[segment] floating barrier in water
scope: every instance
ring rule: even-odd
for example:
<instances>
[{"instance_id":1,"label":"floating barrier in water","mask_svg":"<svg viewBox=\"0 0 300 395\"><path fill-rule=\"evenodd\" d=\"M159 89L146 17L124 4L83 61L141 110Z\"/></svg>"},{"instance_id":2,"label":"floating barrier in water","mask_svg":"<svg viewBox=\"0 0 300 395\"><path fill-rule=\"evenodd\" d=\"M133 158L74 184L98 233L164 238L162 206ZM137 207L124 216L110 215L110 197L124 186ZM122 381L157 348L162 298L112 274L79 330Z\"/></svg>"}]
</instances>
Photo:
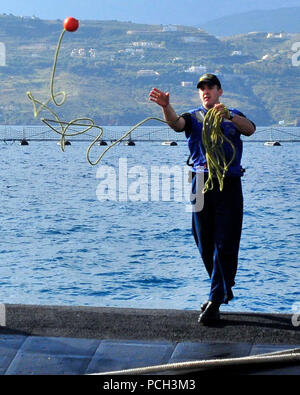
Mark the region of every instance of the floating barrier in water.
<instances>
[{"instance_id":1,"label":"floating barrier in water","mask_svg":"<svg viewBox=\"0 0 300 395\"><path fill-rule=\"evenodd\" d=\"M281 146L280 142L279 141L274 139L273 136L273 128L271 128L270 131L270 136L269 140L267 140L264 144L264 145L269 146Z\"/></svg>"},{"instance_id":2,"label":"floating barrier in water","mask_svg":"<svg viewBox=\"0 0 300 395\"><path fill-rule=\"evenodd\" d=\"M125 145L130 146L135 146L135 142L132 140L127 140L129 141L125 141Z\"/></svg>"},{"instance_id":3,"label":"floating barrier in water","mask_svg":"<svg viewBox=\"0 0 300 395\"><path fill-rule=\"evenodd\" d=\"M52 130L43 126L30 125L24 126L19 126L3 125L0 130L0 142L9 143L15 143L19 144L21 140L26 139L29 143L38 142L42 143L51 141L56 143L59 139L54 135ZM242 136L243 143L256 143L270 145L269 142L278 142L281 146L289 143L300 142L300 128L292 128L286 127L276 128L272 128L272 138L270 138L270 127L264 128L260 127L252 136L246 138ZM140 142L150 143L155 142L160 144L167 145L163 142L175 141L178 145L182 143L186 144L186 138L184 133L175 133L170 131L168 127L153 126L141 127L140 134L135 136L132 140L137 144ZM97 145L108 145L113 142L117 144L123 141L119 138L124 134L120 127L112 127L106 126L105 129L106 138L102 138L97 141ZM91 143L96 137L96 133L92 132L86 135L70 136L67 138L71 143L76 142ZM23 128L22 132L19 128ZM125 141L129 141L128 137Z\"/></svg>"},{"instance_id":4,"label":"floating barrier in water","mask_svg":"<svg viewBox=\"0 0 300 395\"><path fill-rule=\"evenodd\" d=\"M23 138L20 142L20 145L26 146L24 145L29 145L28 141L27 140Z\"/></svg>"},{"instance_id":5,"label":"floating barrier in water","mask_svg":"<svg viewBox=\"0 0 300 395\"><path fill-rule=\"evenodd\" d=\"M71 144L72 143L68 140L67 139L64 143L64 145L66 145L70 146ZM61 145L62 144L60 140L59 142L58 140L57 145Z\"/></svg>"},{"instance_id":6,"label":"floating barrier in water","mask_svg":"<svg viewBox=\"0 0 300 395\"><path fill-rule=\"evenodd\" d=\"M278 141L267 141L263 144L266 146L281 146L280 142Z\"/></svg>"}]
</instances>

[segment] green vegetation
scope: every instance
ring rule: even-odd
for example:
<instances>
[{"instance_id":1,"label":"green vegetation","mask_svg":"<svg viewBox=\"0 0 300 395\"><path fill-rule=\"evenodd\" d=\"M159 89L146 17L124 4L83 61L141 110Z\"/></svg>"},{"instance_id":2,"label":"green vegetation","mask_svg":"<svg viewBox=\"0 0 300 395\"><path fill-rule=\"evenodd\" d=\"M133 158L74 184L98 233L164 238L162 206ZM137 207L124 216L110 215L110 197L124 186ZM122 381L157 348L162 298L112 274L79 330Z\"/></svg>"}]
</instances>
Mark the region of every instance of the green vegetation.
<instances>
[{"instance_id":1,"label":"green vegetation","mask_svg":"<svg viewBox=\"0 0 300 395\"><path fill-rule=\"evenodd\" d=\"M92 117L99 125L132 125L149 116L161 116L160 109L148 100L148 93L153 86L170 91L172 104L179 113L199 105L199 100L196 85L200 72L185 72L192 66L205 66L208 71L217 73L223 82L224 102L227 107L236 107L247 114L258 126L276 124L281 120L291 123L299 117L300 82L299 67L292 66L293 43L300 41L300 34L267 37L267 33L255 33L218 39L197 28L177 25L173 30L160 25L145 25L114 21L80 21L80 29L74 33L66 33L60 51L55 82L55 90L66 90L68 101L61 107L56 109L61 119L67 121L79 117ZM41 121L33 117L32 105L25 94L29 89L38 100L46 101L49 97L49 86L54 54L59 35L62 30L62 20L50 21L4 15L0 15L0 41L6 46L6 66L0 66L1 99L0 104L0 124L37 124ZM182 86L182 81L189 82L192 86ZM154 70L154 74L144 72L140 70ZM44 112L41 116L50 116Z\"/></svg>"}]
</instances>

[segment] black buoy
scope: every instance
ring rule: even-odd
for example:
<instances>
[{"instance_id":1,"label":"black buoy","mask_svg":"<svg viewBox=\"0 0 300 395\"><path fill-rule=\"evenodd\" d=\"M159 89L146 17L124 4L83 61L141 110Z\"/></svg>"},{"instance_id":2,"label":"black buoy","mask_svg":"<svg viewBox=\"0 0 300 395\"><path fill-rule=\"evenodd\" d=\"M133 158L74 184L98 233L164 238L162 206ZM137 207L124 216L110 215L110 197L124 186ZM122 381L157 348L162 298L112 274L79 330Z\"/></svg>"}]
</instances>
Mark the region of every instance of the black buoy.
<instances>
[{"instance_id":1,"label":"black buoy","mask_svg":"<svg viewBox=\"0 0 300 395\"><path fill-rule=\"evenodd\" d=\"M71 142L67 140L65 142L65 146L68 145L68 146L71 145ZM61 141L60 141L56 143L58 144L56 145L61 145Z\"/></svg>"},{"instance_id":2,"label":"black buoy","mask_svg":"<svg viewBox=\"0 0 300 395\"><path fill-rule=\"evenodd\" d=\"M165 141L161 143L163 144L162 145L177 146L178 145L176 141Z\"/></svg>"},{"instance_id":3,"label":"black buoy","mask_svg":"<svg viewBox=\"0 0 300 395\"><path fill-rule=\"evenodd\" d=\"M20 145L29 145L28 141L26 139L22 139L20 142Z\"/></svg>"},{"instance_id":4,"label":"black buoy","mask_svg":"<svg viewBox=\"0 0 300 395\"><path fill-rule=\"evenodd\" d=\"M264 144L264 145L269 146L281 146L280 142L278 141L266 141Z\"/></svg>"},{"instance_id":5,"label":"black buoy","mask_svg":"<svg viewBox=\"0 0 300 395\"><path fill-rule=\"evenodd\" d=\"M130 146L135 146L135 144L133 140L129 140L125 142L125 145Z\"/></svg>"},{"instance_id":6,"label":"black buoy","mask_svg":"<svg viewBox=\"0 0 300 395\"><path fill-rule=\"evenodd\" d=\"M106 146L107 144L107 142L103 140L100 140L99 143L100 146Z\"/></svg>"}]
</instances>

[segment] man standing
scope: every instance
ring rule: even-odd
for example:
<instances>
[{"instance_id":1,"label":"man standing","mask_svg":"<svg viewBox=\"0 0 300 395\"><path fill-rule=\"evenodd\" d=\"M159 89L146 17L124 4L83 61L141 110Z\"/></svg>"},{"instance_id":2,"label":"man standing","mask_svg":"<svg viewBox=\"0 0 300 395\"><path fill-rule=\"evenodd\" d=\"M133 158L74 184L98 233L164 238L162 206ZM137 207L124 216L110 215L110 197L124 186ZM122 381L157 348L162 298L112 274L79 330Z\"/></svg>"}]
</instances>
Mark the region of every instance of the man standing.
<instances>
[{"instance_id":1,"label":"man standing","mask_svg":"<svg viewBox=\"0 0 300 395\"><path fill-rule=\"evenodd\" d=\"M178 132L185 131L190 152L190 157L193 164L193 178L192 191L197 193L196 173L204 172L204 181L208 176L208 170L205 150L202 139L203 120L208 110L213 108L222 118L221 129L223 133L233 143L235 150L235 156L226 174L221 192L215 178L214 188L204 193L204 205L201 211L194 210L192 216L192 227L194 238L211 281L211 287L208 301L202 304L199 322L205 325L217 322L220 318L219 308L222 303L228 303L233 297L232 288L235 283L234 279L237 271L239 246L242 226L243 206L243 197L240 177L244 174L241 166L242 148L242 142L240 135L251 136L255 131L255 125L236 109L227 110L220 101L223 91L218 77L207 73L201 76L197 85L202 106L178 116L170 103L170 94L153 87L149 95L149 99L161 106L165 119L171 128ZM222 145L227 159L232 155L232 147L226 140Z\"/></svg>"}]
</instances>

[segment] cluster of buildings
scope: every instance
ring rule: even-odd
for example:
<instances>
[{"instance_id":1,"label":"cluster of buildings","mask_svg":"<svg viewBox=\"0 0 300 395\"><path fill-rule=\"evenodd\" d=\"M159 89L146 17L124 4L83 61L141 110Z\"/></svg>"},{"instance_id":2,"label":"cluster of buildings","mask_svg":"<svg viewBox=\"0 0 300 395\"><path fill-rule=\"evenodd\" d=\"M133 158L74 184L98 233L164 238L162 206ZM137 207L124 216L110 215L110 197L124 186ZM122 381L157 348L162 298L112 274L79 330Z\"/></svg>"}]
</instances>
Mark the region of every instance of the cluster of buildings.
<instances>
[{"instance_id":1,"label":"cluster of buildings","mask_svg":"<svg viewBox=\"0 0 300 395\"><path fill-rule=\"evenodd\" d=\"M74 48L73 50L72 48L71 55L73 57L77 57L84 58L88 57L95 58L96 56L96 50L93 48L89 48L91 49L87 50L84 48Z\"/></svg>"},{"instance_id":2,"label":"cluster of buildings","mask_svg":"<svg viewBox=\"0 0 300 395\"><path fill-rule=\"evenodd\" d=\"M141 59L143 58L147 49L164 49L166 44L152 41L142 40L140 41L134 41L125 48L118 51L116 54L124 56L135 56ZM97 51L93 48L88 49L82 48L74 48L71 52L71 57L90 58L97 58ZM183 71L188 75L186 76L194 74L200 75L207 72L207 67L203 65L191 65ZM156 77L160 75L158 71L151 69L141 69L137 70L137 77ZM183 42L189 43L206 41L204 37L192 36L186 36L182 38ZM158 33L165 32L174 32L178 31L178 27L175 25L164 25ZM185 80L181 81L181 87L194 87L194 82L190 80L195 78L188 78ZM284 38L284 33L268 33L266 36L267 39L272 38ZM234 57L238 57L243 55L242 51L238 49L232 51L230 55ZM142 33L136 31L127 31L127 34L131 34ZM175 58L170 62L175 63L180 59ZM268 57L267 54L263 59ZM111 59L115 59L114 55ZM254 33L248 33L253 35Z\"/></svg>"},{"instance_id":3,"label":"cluster of buildings","mask_svg":"<svg viewBox=\"0 0 300 395\"><path fill-rule=\"evenodd\" d=\"M201 65L197 66L193 66L195 65L191 66L187 69L184 71L187 73L200 75L205 73L207 70L206 66ZM157 71L153 70L146 70L142 69L137 72L137 76L159 76L159 74ZM195 84L191 81L182 81L181 84L182 87L190 87L194 85Z\"/></svg>"}]
</instances>

